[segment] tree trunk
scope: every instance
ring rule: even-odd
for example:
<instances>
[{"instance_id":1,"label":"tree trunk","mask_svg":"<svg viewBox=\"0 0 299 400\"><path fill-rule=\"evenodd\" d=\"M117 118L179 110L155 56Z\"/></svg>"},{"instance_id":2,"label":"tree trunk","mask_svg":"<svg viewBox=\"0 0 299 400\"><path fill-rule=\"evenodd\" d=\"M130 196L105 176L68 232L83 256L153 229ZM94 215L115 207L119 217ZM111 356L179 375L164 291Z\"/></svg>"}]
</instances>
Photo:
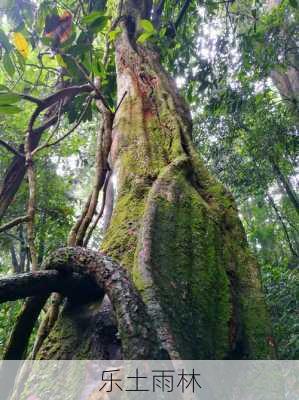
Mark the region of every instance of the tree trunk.
<instances>
[{"instance_id":1,"label":"tree trunk","mask_svg":"<svg viewBox=\"0 0 299 400\"><path fill-rule=\"evenodd\" d=\"M110 156L115 194L113 214L100 250L110 256L128 270L146 305L147 311L163 347L172 358L199 359L212 358L271 358L273 354L270 325L262 293L259 272L255 259L251 256L235 204L231 196L206 170L193 147L191 138L192 130L190 111L178 92L173 81L161 67L158 54L147 44L142 46L136 44L134 28L140 18L149 18L146 2L139 1L137 8L134 1L127 0L123 7L123 14L132 16L123 23L123 31L116 43L116 57L118 101L127 93L115 115L113 127L113 140ZM87 305L66 306L49 336L38 354L38 358L78 358L103 357L102 352L96 352L95 338L100 341L98 321L101 315L101 305L92 303Z\"/></svg>"},{"instance_id":2,"label":"tree trunk","mask_svg":"<svg viewBox=\"0 0 299 400\"><path fill-rule=\"evenodd\" d=\"M275 176L277 180L278 184L280 184L288 197L288 198L293 205L295 210L299 215L299 200L297 195L289 179L284 174L281 170L278 164L273 157L269 157L270 162Z\"/></svg>"},{"instance_id":3,"label":"tree trunk","mask_svg":"<svg viewBox=\"0 0 299 400\"><path fill-rule=\"evenodd\" d=\"M274 69L270 72L270 76L274 84L278 90L282 98L286 103L297 115L299 107L299 79L298 60L299 62L298 53L298 47L294 38L294 32L288 32L288 29L286 25L279 34L280 35L285 38L286 48L286 59L287 69L283 72ZM271 12L277 7L281 4L281 0L267 0L267 9Z\"/></svg>"}]
</instances>

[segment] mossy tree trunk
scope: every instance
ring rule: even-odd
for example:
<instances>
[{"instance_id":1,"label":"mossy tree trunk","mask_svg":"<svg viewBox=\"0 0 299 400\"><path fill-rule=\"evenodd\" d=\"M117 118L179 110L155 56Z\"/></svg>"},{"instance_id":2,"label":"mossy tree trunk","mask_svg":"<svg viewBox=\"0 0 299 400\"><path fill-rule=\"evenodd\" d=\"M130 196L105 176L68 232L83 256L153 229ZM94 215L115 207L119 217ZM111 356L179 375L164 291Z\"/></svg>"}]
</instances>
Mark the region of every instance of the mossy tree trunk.
<instances>
[{"instance_id":1,"label":"mossy tree trunk","mask_svg":"<svg viewBox=\"0 0 299 400\"><path fill-rule=\"evenodd\" d=\"M114 207L110 224L100 250L116 260L129 271L131 278L140 292L161 343L172 358L198 359L211 358L268 358L273 356L271 331L262 292L258 267L249 250L236 206L231 196L207 171L191 144L192 124L189 109L179 94L173 81L161 66L158 55L149 44L143 45L135 44L136 33L134 29L140 18L149 18L147 1L126 0L123 7L124 20L122 33L116 43L116 56L118 99L124 99L115 116L113 127L113 141L110 156L110 163L113 170L115 189ZM38 358L102 358L116 357L115 345L112 354L104 351L109 341L116 343L114 330L107 324L108 331L103 333L103 311L99 302L86 305L66 305L50 335L39 352Z\"/></svg>"}]
</instances>

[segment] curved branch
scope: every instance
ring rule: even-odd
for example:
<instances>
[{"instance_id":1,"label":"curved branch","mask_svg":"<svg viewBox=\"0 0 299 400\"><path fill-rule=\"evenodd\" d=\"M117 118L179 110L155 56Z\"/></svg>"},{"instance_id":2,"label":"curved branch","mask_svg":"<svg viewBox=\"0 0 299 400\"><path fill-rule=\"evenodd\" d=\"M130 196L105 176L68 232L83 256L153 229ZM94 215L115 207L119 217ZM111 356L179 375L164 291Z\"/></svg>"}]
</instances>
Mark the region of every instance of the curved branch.
<instances>
[{"instance_id":1,"label":"curved branch","mask_svg":"<svg viewBox=\"0 0 299 400\"><path fill-rule=\"evenodd\" d=\"M72 99L71 98L82 92L90 92L94 89L89 85L83 85L81 86L75 86L63 88L59 90L55 93L42 100L41 99L42 105L38 105L31 117L29 125L29 130L31 130L30 141L30 150L31 152L38 146L42 133L47 129L56 123L59 116L56 109L56 103L63 99L63 106ZM24 147L22 144L17 151L23 155L16 154L13 158L11 163L5 173L2 184L0 186L0 221L12 201L22 182L27 169L25 162L25 158L23 154ZM39 114L47 108L44 120L40 126L33 128L34 123Z\"/></svg>"},{"instance_id":2,"label":"curved branch","mask_svg":"<svg viewBox=\"0 0 299 400\"><path fill-rule=\"evenodd\" d=\"M122 342L123 353L126 359L162 359L169 358L168 353L162 347L142 299L131 281L128 272L110 258L98 252L79 247L68 247L59 249L48 258L43 265L44 270L39 272L24 274L0 280L0 301L12 300L34 294L38 294L37 300L44 296L48 297L50 291L58 291L70 297L72 301L81 303L86 300L87 292L89 301L99 298L103 298L104 292L108 295L116 315L119 334ZM18 354L24 352L24 348L20 348Z\"/></svg>"},{"instance_id":3,"label":"curved branch","mask_svg":"<svg viewBox=\"0 0 299 400\"><path fill-rule=\"evenodd\" d=\"M93 91L93 87L88 84L83 85L67 87L57 91L57 92L41 100L41 105L40 103L31 116L28 126L28 132L32 132L35 122L41 112L50 107L56 103L68 97L73 97L80 93L89 92Z\"/></svg>"},{"instance_id":4,"label":"curved branch","mask_svg":"<svg viewBox=\"0 0 299 400\"><path fill-rule=\"evenodd\" d=\"M47 142L44 144L39 146L31 153L33 157L38 151L39 151L45 148L53 146L58 144L71 134L80 124L85 116L92 99L93 98L89 97L86 104L77 121L72 128L69 129L64 135L53 142Z\"/></svg>"},{"instance_id":5,"label":"curved branch","mask_svg":"<svg viewBox=\"0 0 299 400\"><path fill-rule=\"evenodd\" d=\"M46 261L44 265L45 269L54 269L64 274L68 275L76 272L90 275L94 280L100 289L104 291L108 296L115 311L119 333L122 343L123 352L126 359L162 359L169 358L168 353L162 347L142 299L132 283L127 271L109 257L105 256L98 252L84 248L78 247L69 247L56 250Z\"/></svg>"}]
</instances>

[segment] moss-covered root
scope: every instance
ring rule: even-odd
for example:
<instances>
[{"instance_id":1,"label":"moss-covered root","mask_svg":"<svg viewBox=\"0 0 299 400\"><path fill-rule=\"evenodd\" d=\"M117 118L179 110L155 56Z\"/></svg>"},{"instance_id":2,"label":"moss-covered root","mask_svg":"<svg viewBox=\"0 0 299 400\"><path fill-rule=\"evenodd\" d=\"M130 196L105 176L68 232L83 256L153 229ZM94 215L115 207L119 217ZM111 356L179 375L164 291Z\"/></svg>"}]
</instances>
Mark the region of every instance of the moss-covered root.
<instances>
[{"instance_id":1,"label":"moss-covered root","mask_svg":"<svg viewBox=\"0 0 299 400\"><path fill-rule=\"evenodd\" d=\"M130 359L139 359L164 358L166 354L164 353L145 308L143 301L132 283L127 271L122 268L108 257L104 256L98 252L93 251L85 248L75 247L75 248L70 247L57 250L45 263L45 269L56 269L62 273L68 274L73 272L89 274L98 286L101 292L105 292L109 298L113 307L116 316L117 326L122 345L122 349L124 357ZM49 356L49 352L53 354L55 346L64 346L69 357L73 358L76 350L69 347L74 345L79 340L76 329L74 330L75 325L79 323L80 317L76 316L70 307L67 314L65 311L64 317L59 320L57 325L42 349L40 353ZM86 337L85 346L90 342ZM88 350L84 355L88 357Z\"/></svg>"},{"instance_id":2,"label":"moss-covered root","mask_svg":"<svg viewBox=\"0 0 299 400\"><path fill-rule=\"evenodd\" d=\"M120 193L114 212L114 218L103 245L106 252L122 262L130 270L134 280L142 295L160 338L172 358L267 358L273 354L266 339L271 334L256 267L249 253L243 230L234 207L228 205L221 213L219 207L215 207L215 199L211 206L200 194L192 182L192 167L187 156L177 158L163 170L151 188L140 191L132 190Z\"/></svg>"}]
</instances>

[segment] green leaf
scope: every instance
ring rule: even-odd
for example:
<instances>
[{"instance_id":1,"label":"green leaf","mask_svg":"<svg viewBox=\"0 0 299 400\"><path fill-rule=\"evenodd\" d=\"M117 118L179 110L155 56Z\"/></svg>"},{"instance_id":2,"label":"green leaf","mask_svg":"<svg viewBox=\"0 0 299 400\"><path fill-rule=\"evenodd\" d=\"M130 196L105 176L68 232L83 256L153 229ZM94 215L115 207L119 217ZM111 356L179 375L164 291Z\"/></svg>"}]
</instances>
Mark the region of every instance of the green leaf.
<instances>
[{"instance_id":1,"label":"green leaf","mask_svg":"<svg viewBox=\"0 0 299 400\"><path fill-rule=\"evenodd\" d=\"M90 55L88 54L89 55L84 55L82 62L83 64L89 72L93 72L93 68L92 61L94 61L90 59Z\"/></svg>"},{"instance_id":2,"label":"green leaf","mask_svg":"<svg viewBox=\"0 0 299 400\"><path fill-rule=\"evenodd\" d=\"M59 66L64 67L62 68L67 68L67 66L63 59L63 58L60 54L56 54L55 58Z\"/></svg>"},{"instance_id":3,"label":"green leaf","mask_svg":"<svg viewBox=\"0 0 299 400\"><path fill-rule=\"evenodd\" d=\"M141 43L142 44L146 41L155 34L153 33L155 32L145 32L143 33L138 37L137 42Z\"/></svg>"},{"instance_id":4,"label":"green leaf","mask_svg":"<svg viewBox=\"0 0 299 400\"><path fill-rule=\"evenodd\" d=\"M119 27L116 28L116 29L109 32L108 35L110 41L114 41L117 37L122 31L123 30Z\"/></svg>"},{"instance_id":5,"label":"green leaf","mask_svg":"<svg viewBox=\"0 0 299 400\"><path fill-rule=\"evenodd\" d=\"M3 58L3 65L5 70L10 77L14 77L13 76L15 72L15 68L13 63L8 53L9 52L6 52Z\"/></svg>"},{"instance_id":6,"label":"green leaf","mask_svg":"<svg viewBox=\"0 0 299 400\"><path fill-rule=\"evenodd\" d=\"M19 107L11 105L0 105L0 114L3 114L10 115L18 113L22 111Z\"/></svg>"},{"instance_id":7,"label":"green leaf","mask_svg":"<svg viewBox=\"0 0 299 400\"><path fill-rule=\"evenodd\" d=\"M162 39L165 35L167 30L165 27L163 28L159 31L159 35Z\"/></svg>"},{"instance_id":8,"label":"green leaf","mask_svg":"<svg viewBox=\"0 0 299 400\"><path fill-rule=\"evenodd\" d=\"M51 47L53 44L53 39L48 37L42 37L41 40L42 44L43 44L48 47Z\"/></svg>"},{"instance_id":9,"label":"green leaf","mask_svg":"<svg viewBox=\"0 0 299 400\"><path fill-rule=\"evenodd\" d=\"M0 42L3 47L4 47L7 52L8 52L12 49L12 45L11 45L7 36L1 28L0 31Z\"/></svg>"},{"instance_id":10,"label":"green leaf","mask_svg":"<svg viewBox=\"0 0 299 400\"><path fill-rule=\"evenodd\" d=\"M19 66L23 73L24 69L25 71L26 64L23 56L18 52L14 52L15 60L16 61L17 61Z\"/></svg>"},{"instance_id":11,"label":"green leaf","mask_svg":"<svg viewBox=\"0 0 299 400\"><path fill-rule=\"evenodd\" d=\"M21 97L18 95L13 93L9 93L10 92L6 93L0 93L0 105L8 105L13 104L21 100Z\"/></svg>"},{"instance_id":12,"label":"green leaf","mask_svg":"<svg viewBox=\"0 0 299 400\"><path fill-rule=\"evenodd\" d=\"M151 21L145 19L141 19L143 20L140 20L140 25L144 30L145 31L148 33L154 33L155 31L155 29L152 23L151 22Z\"/></svg>"},{"instance_id":13,"label":"green leaf","mask_svg":"<svg viewBox=\"0 0 299 400\"><path fill-rule=\"evenodd\" d=\"M108 21L109 21L110 17L104 16L100 16L102 17L99 17L89 25L89 29L94 33L97 33L103 31L107 25Z\"/></svg>"},{"instance_id":14,"label":"green leaf","mask_svg":"<svg viewBox=\"0 0 299 400\"><path fill-rule=\"evenodd\" d=\"M298 8L298 4L297 0L289 0L290 5L294 8Z\"/></svg>"},{"instance_id":15,"label":"green leaf","mask_svg":"<svg viewBox=\"0 0 299 400\"><path fill-rule=\"evenodd\" d=\"M78 78L78 74L80 75L78 68L72 58L66 55L65 54L63 59L65 63L67 66L67 71L69 76L76 78Z\"/></svg>"},{"instance_id":16,"label":"green leaf","mask_svg":"<svg viewBox=\"0 0 299 400\"><path fill-rule=\"evenodd\" d=\"M95 11L88 15L83 18L82 17L82 22L87 25L89 25L91 24L99 18L104 16L104 12L99 11Z\"/></svg>"},{"instance_id":17,"label":"green leaf","mask_svg":"<svg viewBox=\"0 0 299 400\"><path fill-rule=\"evenodd\" d=\"M239 7L239 3L237 2L233 2L230 7L230 11L233 13L236 13L237 12Z\"/></svg>"},{"instance_id":18,"label":"green leaf","mask_svg":"<svg viewBox=\"0 0 299 400\"><path fill-rule=\"evenodd\" d=\"M10 92L10 90L7 86L0 84L0 92L7 92L5 93Z\"/></svg>"},{"instance_id":19,"label":"green leaf","mask_svg":"<svg viewBox=\"0 0 299 400\"><path fill-rule=\"evenodd\" d=\"M95 75L101 77L101 78L105 78L106 77L106 73L105 70L99 61L98 61L94 63L93 62L92 69L92 73L93 71Z\"/></svg>"}]
</instances>

